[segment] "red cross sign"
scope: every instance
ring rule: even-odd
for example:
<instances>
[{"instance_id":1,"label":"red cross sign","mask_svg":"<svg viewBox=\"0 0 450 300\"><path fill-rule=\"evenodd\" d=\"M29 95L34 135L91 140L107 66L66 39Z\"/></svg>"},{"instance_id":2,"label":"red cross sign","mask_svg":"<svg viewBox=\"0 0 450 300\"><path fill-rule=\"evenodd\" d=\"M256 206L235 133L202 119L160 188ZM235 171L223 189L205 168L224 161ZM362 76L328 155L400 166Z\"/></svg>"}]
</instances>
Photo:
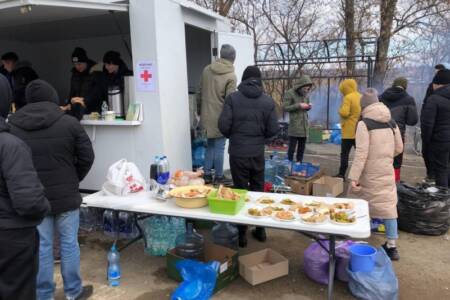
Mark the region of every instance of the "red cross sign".
<instances>
[{"instance_id":1,"label":"red cross sign","mask_svg":"<svg viewBox=\"0 0 450 300\"><path fill-rule=\"evenodd\" d=\"M151 79L152 78L152 74L147 71L149 70L145 70L144 72L140 74L140 78L141 78L146 82L148 82L150 78Z\"/></svg>"}]
</instances>

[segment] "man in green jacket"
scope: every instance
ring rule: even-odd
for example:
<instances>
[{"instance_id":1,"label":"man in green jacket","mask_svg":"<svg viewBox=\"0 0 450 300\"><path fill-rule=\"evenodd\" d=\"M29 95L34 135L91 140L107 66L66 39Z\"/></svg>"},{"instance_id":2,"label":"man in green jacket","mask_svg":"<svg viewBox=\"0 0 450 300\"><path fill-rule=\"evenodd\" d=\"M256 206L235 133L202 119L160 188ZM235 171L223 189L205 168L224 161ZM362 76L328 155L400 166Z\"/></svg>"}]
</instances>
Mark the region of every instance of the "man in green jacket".
<instances>
[{"instance_id":1,"label":"man in green jacket","mask_svg":"<svg viewBox=\"0 0 450 300\"><path fill-rule=\"evenodd\" d=\"M224 151L226 139L219 130L218 125L218 120L224 106L225 98L236 90L237 81L233 64L236 57L235 49L231 45L225 44L221 47L219 59L204 68L200 81L199 90L197 94L197 102L200 109L200 117L201 125L206 131L208 142L208 146L206 151L204 171L205 171L205 181L210 184L213 180L212 175L212 170L215 169L215 174L214 183L220 183L224 180L223 171Z\"/></svg>"},{"instance_id":2,"label":"man in green jacket","mask_svg":"<svg viewBox=\"0 0 450 300\"><path fill-rule=\"evenodd\" d=\"M298 144L296 160L297 161L302 163L304 154L307 136L309 127L308 120L308 112L312 107L309 97L311 91L313 87L313 83L308 75L302 75L293 88L287 91L284 98L283 105L284 111L289 112L289 127L288 132L289 138L288 159L293 162L295 150Z\"/></svg>"}]
</instances>

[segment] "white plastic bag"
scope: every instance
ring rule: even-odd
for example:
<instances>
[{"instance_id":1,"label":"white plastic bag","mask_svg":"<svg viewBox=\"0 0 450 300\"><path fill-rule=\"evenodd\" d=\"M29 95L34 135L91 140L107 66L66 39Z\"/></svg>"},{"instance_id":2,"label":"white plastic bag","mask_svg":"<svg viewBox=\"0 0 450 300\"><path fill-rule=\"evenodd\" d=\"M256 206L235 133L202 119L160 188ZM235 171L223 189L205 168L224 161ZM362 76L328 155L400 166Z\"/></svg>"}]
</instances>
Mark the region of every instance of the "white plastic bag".
<instances>
[{"instance_id":1,"label":"white plastic bag","mask_svg":"<svg viewBox=\"0 0 450 300\"><path fill-rule=\"evenodd\" d=\"M113 195L124 196L146 190L146 185L145 180L143 176L135 164L131 162L129 162L125 159L121 159L113 164L109 169L107 176L107 180L104 184L102 189L104 193Z\"/></svg>"}]
</instances>

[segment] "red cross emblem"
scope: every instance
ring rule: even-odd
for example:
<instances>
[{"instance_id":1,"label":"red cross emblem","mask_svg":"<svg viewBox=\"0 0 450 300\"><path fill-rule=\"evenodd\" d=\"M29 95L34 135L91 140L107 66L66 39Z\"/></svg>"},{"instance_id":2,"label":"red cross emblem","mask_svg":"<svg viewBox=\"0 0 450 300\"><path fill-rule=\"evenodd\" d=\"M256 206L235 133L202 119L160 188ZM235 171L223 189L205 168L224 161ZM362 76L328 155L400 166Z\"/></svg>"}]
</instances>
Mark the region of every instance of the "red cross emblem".
<instances>
[{"instance_id":1,"label":"red cross emblem","mask_svg":"<svg viewBox=\"0 0 450 300\"><path fill-rule=\"evenodd\" d=\"M148 82L150 78L151 79L152 78L152 74L150 73L146 70L144 72L140 74L140 78L141 78L146 82Z\"/></svg>"}]
</instances>

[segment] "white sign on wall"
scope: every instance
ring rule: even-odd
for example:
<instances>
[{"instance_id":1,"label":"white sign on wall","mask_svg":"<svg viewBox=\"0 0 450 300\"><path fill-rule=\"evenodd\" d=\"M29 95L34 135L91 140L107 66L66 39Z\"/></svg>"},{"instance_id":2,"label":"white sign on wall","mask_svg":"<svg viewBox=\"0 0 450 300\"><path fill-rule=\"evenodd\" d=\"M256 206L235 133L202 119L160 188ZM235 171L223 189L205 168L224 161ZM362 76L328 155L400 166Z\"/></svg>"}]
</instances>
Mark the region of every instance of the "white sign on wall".
<instances>
[{"instance_id":1,"label":"white sign on wall","mask_svg":"<svg viewBox=\"0 0 450 300\"><path fill-rule=\"evenodd\" d=\"M135 77L135 81L137 85L137 90L141 92L153 92L156 90L155 81L156 76L155 71L155 66L154 62L150 61L139 61L136 66Z\"/></svg>"}]
</instances>

